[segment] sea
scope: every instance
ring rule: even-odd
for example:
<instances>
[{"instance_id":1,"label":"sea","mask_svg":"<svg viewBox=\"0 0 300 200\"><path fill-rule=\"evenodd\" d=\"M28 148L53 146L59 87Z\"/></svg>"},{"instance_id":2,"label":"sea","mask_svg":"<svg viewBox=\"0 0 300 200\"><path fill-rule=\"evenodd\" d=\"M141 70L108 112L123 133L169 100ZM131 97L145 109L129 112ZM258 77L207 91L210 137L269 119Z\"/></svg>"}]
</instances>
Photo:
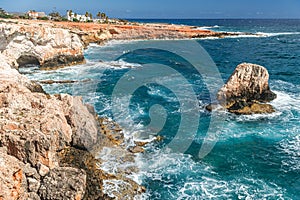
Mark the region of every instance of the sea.
<instances>
[{"instance_id":1,"label":"sea","mask_svg":"<svg viewBox=\"0 0 300 200\"><path fill-rule=\"evenodd\" d=\"M115 120L122 126L126 139L125 146L132 146L135 140L149 142L145 147L145 152L136 156L135 165L139 168L139 172L130 175L133 179L147 188L147 192L135 199L190 200L211 199L275 199L300 199L300 20L296 19L129 19L143 23L163 23L195 26L195 28L224 32L235 32L241 35L222 38L207 38L188 40L149 40L127 41L110 41L101 46L92 44L85 50L86 64L64 68L52 71L39 71L37 65L19 70L33 80L76 80L80 82L69 84L42 85L49 94L64 93L83 96L84 103L93 104L99 116ZM277 95L277 99L269 103L277 110L274 114L234 115L220 109L210 113L204 107L214 101L216 92L228 79L238 64L243 62L259 64L267 68L270 75L269 86ZM125 163L118 163L111 157L107 160L110 166L115 166L114 171L104 165L99 167L113 174ZM119 188L116 182L115 191ZM255 33L251 35L245 33Z\"/></svg>"}]
</instances>

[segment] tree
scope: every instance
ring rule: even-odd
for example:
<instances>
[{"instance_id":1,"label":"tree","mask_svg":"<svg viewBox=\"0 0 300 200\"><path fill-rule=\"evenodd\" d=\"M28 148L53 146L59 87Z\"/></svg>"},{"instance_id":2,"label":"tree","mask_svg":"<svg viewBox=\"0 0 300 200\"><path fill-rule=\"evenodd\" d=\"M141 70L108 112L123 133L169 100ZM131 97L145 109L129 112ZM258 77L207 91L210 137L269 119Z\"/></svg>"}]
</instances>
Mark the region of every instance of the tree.
<instances>
[{"instance_id":1,"label":"tree","mask_svg":"<svg viewBox=\"0 0 300 200\"><path fill-rule=\"evenodd\" d=\"M93 16L92 17L92 13L89 14L90 20L92 20Z\"/></svg>"},{"instance_id":2,"label":"tree","mask_svg":"<svg viewBox=\"0 0 300 200\"><path fill-rule=\"evenodd\" d=\"M85 16L88 17L89 15L88 11L87 13L86 11Z\"/></svg>"},{"instance_id":3,"label":"tree","mask_svg":"<svg viewBox=\"0 0 300 200\"><path fill-rule=\"evenodd\" d=\"M98 18L101 18L101 12L98 12L97 15Z\"/></svg>"},{"instance_id":4,"label":"tree","mask_svg":"<svg viewBox=\"0 0 300 200\"><path fill-rule=\"evenodd\" d=\"M70 18L72 17L72 13L73 13L71 9L70 11L69 9L68 14Z\"/></svg>"},{"instance_id":5,"label":"tree","mask_svg":"<svg viewBox=\"0 0 300 200\"><path fill-rule=\"evenodd\" d=\"M101 19L105 19L106 18L106 14L105 13L101 13Z\"/></svg>"},{"instance_id":6,"label":"tree","mask_svg":"<svg viewBox=\"0 0 300 200\"><path fill-rule=\"evenodd\" d=\"M53 12L49 14L49 16L54 17L61 17L61 15L57 12Z\"/></svg>"},{"instance_id":7,"label":"tree","mask_svg":"<svg viewBox=\"0 0 300 200\"><path fill-rule=\"evenodd\" d=\"M0 13L1 15L6 14L5 10L1 8L0 9Z\"/></svg>"},{"instance_id":8,"label":"tree","mask_svg":"<svg viewBox=\"0 0 300 200\"><path fill-rule=\"evenodd\" d=\"M62 20L62 16L57 12L53 12L48 15L51 16L51 18L55 21L61 21Z\"/></svg>"},{"instance_id":9,"label":"tree","mask_svg":"<svg viewBox=\"0 0 300 200\"><path fill-rule=\"evenodd\" d=\"M0 18L12 18L12 16L6 13L6 11L4 9L0 8Z\"/></svg>"}]
</instances>

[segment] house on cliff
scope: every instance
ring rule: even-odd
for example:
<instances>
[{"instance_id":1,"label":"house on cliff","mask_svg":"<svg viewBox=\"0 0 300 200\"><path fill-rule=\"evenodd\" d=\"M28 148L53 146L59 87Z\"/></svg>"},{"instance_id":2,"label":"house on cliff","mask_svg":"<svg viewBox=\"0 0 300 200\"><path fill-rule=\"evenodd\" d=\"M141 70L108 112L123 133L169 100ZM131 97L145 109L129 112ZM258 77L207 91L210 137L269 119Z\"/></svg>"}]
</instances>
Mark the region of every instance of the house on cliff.
<instances>
[{"instance_id":1,"label":"house on cliff","mask_svg":"<svg viewBox=\"0 0 300 200\"><path fill-rule=\"evenodd\" d=\"M74 21L74 19L79 21L84 22L91 20L90 16L82 15L75 13L70 10L68 10L67 13L66 18L67 16L68 21Z\"/></svg>"},{"instance_id":2,"label":"house on cliff","mask_svg":"<svg viewBox=\"0 0 300 200\"><path fill-rule=\"evenodd\" d=\"M32 10L31 10L27 12L28 16L33 19L36 19L41 18L46 16L45 12L39 12Z\"/></svg>"}]
</instances>

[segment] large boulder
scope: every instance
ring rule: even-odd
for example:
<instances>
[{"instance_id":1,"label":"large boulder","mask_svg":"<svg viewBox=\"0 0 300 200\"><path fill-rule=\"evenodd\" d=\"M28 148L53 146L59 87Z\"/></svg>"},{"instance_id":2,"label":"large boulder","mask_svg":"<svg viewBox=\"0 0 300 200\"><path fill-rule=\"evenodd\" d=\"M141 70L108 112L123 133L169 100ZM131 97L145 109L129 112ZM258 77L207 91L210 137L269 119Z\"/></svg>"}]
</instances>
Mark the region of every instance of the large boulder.
<instances>
[{"instance_id":1,"label":"large boulder","mask_svg":"<svg viewBox=\"0 0 300 200\"><path fill-rule=\"evenodd\" d=\"M225 85L221 88L217 94L217 99L221 105L227 109L230 112L238 114L252 114L271 113L275 111L271 105L265 103L269 102L275 99L278 96L273 92L271 91L268 83L269 79L269 74L266 68L262 66L254 64L248 63L243 63L238 66L230 77Z\"/></svg>"}]
</instances>

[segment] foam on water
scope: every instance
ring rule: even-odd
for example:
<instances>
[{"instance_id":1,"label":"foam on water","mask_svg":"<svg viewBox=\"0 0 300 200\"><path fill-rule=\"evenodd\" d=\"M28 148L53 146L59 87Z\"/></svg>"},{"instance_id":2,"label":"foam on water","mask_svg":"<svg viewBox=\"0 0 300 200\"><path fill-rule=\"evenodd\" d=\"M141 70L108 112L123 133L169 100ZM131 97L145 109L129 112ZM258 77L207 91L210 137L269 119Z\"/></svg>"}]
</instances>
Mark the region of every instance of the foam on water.
<instances>
[{"instance_id":1,"label":"foam on water","mask_svg":"<svg viewBox=\"0 0 300 200\"><path fill-rule=\"evenodd\" d=\"M296 136L288 139L283 139L285 140L281 141L278 148L284 152L285 154L285 159L282 160L282 168L285 172L294 171L296 172L300 170L300 132L298 128L295 128L293 131L297 134Z\"/></svg>"},{"instance_id":2,"label":"foam on water","mask_svg":"<svg viewBox=\"0 0 300 200\"><path fill-rule=\"evenodd\" d=\"M108 196L117 200L120 199L115 195L117 194L121 191L127 190L127 187L131 187L132 186L128 183L124 181L116 179L111 179L109 180L103 180L103 193L108 195ZM126 198L125 196L124 198Z\"/></svg>"},{"instance_id":3,"label":"foam on water","mask_svg":"<svg viewBox=\"0 0 300 200\"><path fill-rule=\"evenodd\" d=\"M192 200L203 199L269 199L267 198L276 199L290 199L288 198L283 198L286 191L275 183L250 177L239 177L234 175L228 180L224 180L215 172L214 167L202 162L195 162L189 155L169 153L158 150L141 159L139 164L141 171L140 173L142 177L146 177L155 183L163 184L159 186L164 188L163 193L159 194L156 194L152 191L148 191L149 193L146 199L162 199L166 198L177 199L190 199ZM176 179L176 183L172 182Z\"/></svg>"},{"instance_id":4,"label":"foam on water","mask_svg":"<svg viewBox=\"0 0 300 200\"><path fill-rule=\"evenodd\" d=\"M300 32L288 32L270 33L260 32L252 33L238 32L232 32L228 31L230 32L224 32L227 33L238 34L236 35L232 35L226 36L222 38L218 37L207 37L197 39L199 40L213 40L227 38L261 38L272 37L288 35L299 35L300 33ZM219 31L222 32L224 31Z\"/></svg>"},{"instance_id":5,"label":"foam on water","mask_svg":"<svg viewBox=\"0 0 300 200\"><path fill-rule=\"evenodd\" d=\"M215 25L213 26L205 26L197 27L196 30L204 30L217 29L221 27L222 26Z\"/></svg>"},{"instance_id":6,"label":"foam on water","mask_svg":"<svg viewBox=\"0 0 300 200\"><path fill-rule=\"evenodd\" d=\"M261 115L239 116L226 113L225 124L222 128L222 132L218 137L217 149L210 154L207 159L199 160L192 154L175 153L165 148L164 140L160 143L154 142L146 145L146 152L135 157L135 163L122 161L123 154L111 148L104 148L98 155L104 161L98 167L106 172L112 174L125 171L129 168L137 167L140 171L127 176L148 187L147 193L140 196L135 199L271 199L291 199L289 189L280 178L290 175L294 177L299 174L300 158L300 134L299 130L300 106L299 85L280 80L276 80L271 80L271 88L277 94L278 98L270 103L276 108L276 113ZM38 71L27 75L36 80L52 79L56 80L69 79L81 80L88 79L100 81L105 70L118 71L124 69L139 68L140 66L122 60L118 61L105 60L96 56L104 53L113 53L114 49L124 45L126 51L126 44L119 41L113 41L104 46L91 45L86 54L95 56L88 60L87 64L78 66L61 69L52 72L44 71ZM123 119L125 125L124 130L126 146L133 145L134 140L149 142L154 141L157 132L153 129L146 130L142 122L134 123L130 119L148 115L147 110L143 109L142 101L136 105L135 113L125 116L116 116ZM103 91L89 91L85 90L81 92L85 97L85 101L96 106L97 112L105 115L111 111L111 101ZM175 97L169 95L166 91L150 86L146 93L152 98L160 97L169 105L177 101ZM122 184L127 184L117 180L105 180L104 185L104 190L110 197L114 197L117 192L123 189ZM271 37L283 35L298 35L298 32L284 33L270 33L258 32L254 37ZM200 108L195 106L204 116L210 115L205 112L206 99L199 99ZM74 87L61 83L60 87L46 86L54 92L64 91L66 87ZM194 141L201 144L205 135L201 129ZM165 81L175 84L178 80L171 75L165 77ZM123 104L126 98L117 100L119 105ZM181 110L174 110L171 114L179 114ZM276 167L278 163L282 173L278 173ZM251 37L251 35L242 35L238 37ZM274 176L278 176L279 182L275 178L270 180ZM264 169L271 166L276 169ZM255 167L262 168L255 171ZM186 95L185 100L190 99ZM271 164L266 167L266 163ZM182 90L184 94L184 85Z\"/></svg>"},{"instance_id":7,"label":"foam on water","mask_svg":"<svg viewBox=\"0 0 300 200\"><path fill-rule=\"evenodd\" d=\"M265 37L272 37L276 36L289 35L299 35L300 33L300 32L284 32L270 33L261 32L257 32L256 34L261 35Z\"/></svg>"}]
</instances>

